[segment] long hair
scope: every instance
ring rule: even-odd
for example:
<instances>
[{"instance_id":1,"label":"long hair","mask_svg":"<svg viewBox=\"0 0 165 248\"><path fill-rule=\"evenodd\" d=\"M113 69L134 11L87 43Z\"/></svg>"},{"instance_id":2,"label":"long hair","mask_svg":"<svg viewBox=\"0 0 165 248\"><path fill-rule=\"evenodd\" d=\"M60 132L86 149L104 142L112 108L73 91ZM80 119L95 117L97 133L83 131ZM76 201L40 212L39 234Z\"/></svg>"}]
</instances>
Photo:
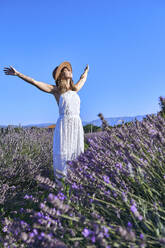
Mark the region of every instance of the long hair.
<instances>
[{"instance_id":1,"label":"long hair","mask_svg":"<svg viewBox=\"0 0 165 248\"><path fill-rule=\"evenodd\" d=\"M70 84L69 89L67 88L65 82L61 80L62 73L65 67L61 70L61 72L56 81L55 80L56 84L56 85L60 94L62 94L68 91L69 90L76 91L77 89L75 85L74 86L74 82L72 78L70 80ZM54 77L54 70L53 72L53 79Z\"/></svg>"}]
</instances>

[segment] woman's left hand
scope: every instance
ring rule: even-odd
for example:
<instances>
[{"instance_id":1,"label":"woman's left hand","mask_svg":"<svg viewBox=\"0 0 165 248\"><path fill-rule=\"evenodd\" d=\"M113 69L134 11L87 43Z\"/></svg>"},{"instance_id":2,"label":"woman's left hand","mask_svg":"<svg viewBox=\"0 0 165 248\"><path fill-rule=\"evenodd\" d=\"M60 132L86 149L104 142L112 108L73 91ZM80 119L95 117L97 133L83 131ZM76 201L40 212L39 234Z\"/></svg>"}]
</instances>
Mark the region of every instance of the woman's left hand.
<instances>
[{"instance_id":1,"label":"woman's left hand","mask_svg":"<svg viewBox=\"0 0 165 248\"><path fill-rule=\"evenodd\" d=\"M88 72L89 70L89 65L87 63L85 70L83 70Z\"/></svg>"}]
</instances>

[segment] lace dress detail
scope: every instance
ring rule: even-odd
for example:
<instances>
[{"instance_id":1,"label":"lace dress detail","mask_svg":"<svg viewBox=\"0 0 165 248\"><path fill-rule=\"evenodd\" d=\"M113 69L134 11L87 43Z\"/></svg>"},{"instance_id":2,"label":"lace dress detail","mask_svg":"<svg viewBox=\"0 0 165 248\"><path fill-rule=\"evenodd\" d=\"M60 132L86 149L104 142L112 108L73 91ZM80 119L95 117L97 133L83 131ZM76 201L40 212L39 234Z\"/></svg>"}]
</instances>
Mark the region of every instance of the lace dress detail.
<instances>
[{"instance_id":1,"label":"lace dress detail","mask_svg":"<svg viewBox=\"0 0 165 248\"><path fill-rule=\"evenodd\" d=\"M82 122L80 116L80 98L78 94L74 91L70 90L60 95L59 104L59 117L56 123L53 140L53 160L54 176L58 178L60 178L63 176L58 173L58 170L62 172L66 177L67 175L67 169L69 165L65 163L68 160L72 160L77 158L77 156L84 152L84 132Z\"/></svg>"}]
</instances>

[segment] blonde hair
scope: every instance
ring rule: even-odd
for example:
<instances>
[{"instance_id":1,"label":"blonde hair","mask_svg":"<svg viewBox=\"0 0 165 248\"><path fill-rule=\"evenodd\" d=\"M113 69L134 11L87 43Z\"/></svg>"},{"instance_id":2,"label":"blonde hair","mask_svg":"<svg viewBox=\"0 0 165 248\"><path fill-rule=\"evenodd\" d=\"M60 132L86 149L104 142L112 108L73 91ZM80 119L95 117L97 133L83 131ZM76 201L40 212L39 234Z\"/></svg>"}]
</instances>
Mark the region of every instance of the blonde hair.
<instances>
[{"instance_id":1,"label":"blonde hair","mask_svg":"<svg viewBox=\"0 0 165 248\"><path fill-rule=\"evenodd\" d=\"M63 70L65 67L61 70L61 72L56 81L55 80L56 84L56 85L60 94L62 94L68 91L68 90L76 91L77 89L75 85L74 86L74 82L71 77L70 81L70 85L69 89L66 87L65 81L62 81L61 78Z\"/></svg>"}]
</instances>

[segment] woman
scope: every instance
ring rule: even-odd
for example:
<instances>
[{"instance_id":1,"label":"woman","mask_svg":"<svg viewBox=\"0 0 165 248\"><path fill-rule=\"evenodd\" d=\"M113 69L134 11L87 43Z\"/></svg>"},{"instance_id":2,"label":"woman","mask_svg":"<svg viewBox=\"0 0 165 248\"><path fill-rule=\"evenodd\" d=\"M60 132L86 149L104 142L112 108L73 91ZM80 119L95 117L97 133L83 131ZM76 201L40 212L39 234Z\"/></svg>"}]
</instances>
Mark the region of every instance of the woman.
<instances>
[{"instance_id":1,"label":"woman","mask_svg":"<svg viewBox=\"0 0 165 248\"><path fill-rule=\"evenodd\" d=\"M74 159L84 151L84 135L83 126L80 117L80 99L77 93L82 87L86 80L89 69L88 64L86 67L78 82L74 85L72 78L72 67L70 63L65 61L55 68L52 73L53 77L55 81L56 85L51 85L41 82L35 80L15 70L12 66L8 67L4 67L4 71L6 75L13 75L17 76L22 79L35 86L44 92L53 94L56 100L59 107L59 117L56 123L56 127L54 132L53 143L53 162L54 174L55 178L59 179L63 176L67 176L67 160L71 160ZM57 182L61 185L59 181Z\"/></svg>"}]
</instances>

